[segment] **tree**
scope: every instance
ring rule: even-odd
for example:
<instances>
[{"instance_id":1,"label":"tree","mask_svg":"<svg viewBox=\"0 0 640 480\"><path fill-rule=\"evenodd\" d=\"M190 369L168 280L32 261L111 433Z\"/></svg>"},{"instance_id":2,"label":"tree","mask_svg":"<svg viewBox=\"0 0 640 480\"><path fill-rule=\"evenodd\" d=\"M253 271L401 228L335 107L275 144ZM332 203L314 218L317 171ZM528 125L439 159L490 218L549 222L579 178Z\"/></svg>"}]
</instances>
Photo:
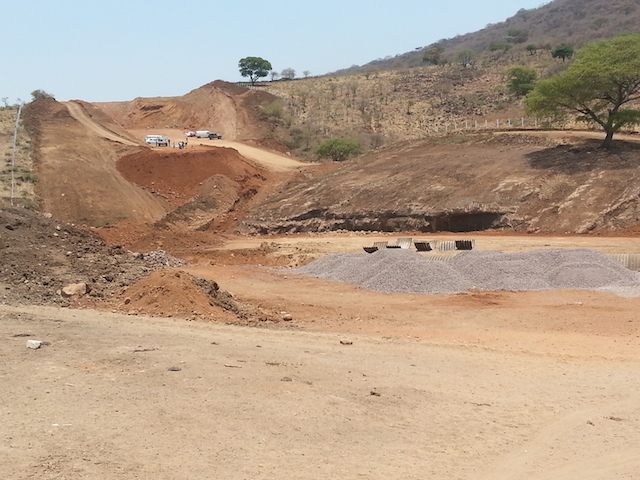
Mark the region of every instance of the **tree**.
<instances>
[{"instance_id":1,"label":"tree","mask_svg":"<svg viewBox=\"0 0 640 480\"><path fill-rule=\"evenodd\" d=\"M270 73L271 81L274 81L279 75L279 73L275 71L271 71Z\"/></svg>"},{"instance_id":2,"label":"tree","mask_svg":"<svg viewBox=\"0 0 640 480\"><path fill-rule=\"evenodd\" d=\"M514 67L507 70L508 87L511 92L517 95L524 96L534 89L537 74L534 69L522 67Z\"/></svg>"},{"instance_id":3,"label":"tree","mask_svg":"<svg viewBox=\"0 0 640 480\"><path fill-rule=\"evenodd\" d=\"M456 53L456 57L462 66L466 67L470 66L472 61L475 56L475 52L471 50L461 50Z\"/></svg>"},{"instance_id":4,"label":"tree","mask_svg":"<svg viewBox=\"0 0 640 480\"><path fill-rule=\"evenodd\" d=\"M568 58L569 58L573 57L574 53L574 49L571 47L566 45L562 45L554 49L551 53L552 57L555 58L562 58L563 62Z\"/></svg>"},{"instance_id":5,"label":"tree","mask_svg":"<svg viewBox=\"0 0 640 480\"><path fill-rule=\"evenodd\" d=\"M505 53L512 48L512 44L505 42L501 42L503 43L494 43L489 46L490 51L497 51L502 50L504 54Z\"/></svg>"},{"instance_id":6,"label":"tree","mask_svg":"<svg viewBox=\"0 0 640 480\"><path fill-rule=\"evenodd\" d=\"M640 99L640 33L619 36L609 40L598 41L585 46L579 53L575 62L567 69L554 77L538 82L526 101L527 113L560 117L568 113L578 114L578 120L599 125L606 134L602 146L606 148L611 146L614 134L626 126L640 124L640 110L622 108L628 104Z\"/></svg>"},{"instance_id":7,"label":"tree","mask_svg":"<svg viewBox=\"0 0 640 480\"><path fill-rule=\"evenodd\" d=\"M508 30L506 37L505 35L505 40L510 43L517 43L515 44L524 43L528 38L528 32L525 30L514 30Z\"/></svg>"},{"instance_id":8,"label":"tree","mask_svg":"<svg viewBox=\"0 0 640 480\"><path fill-rule=\"evenodd\" d=\"M281 73L281 77L284 79L291 80L295 78L296 74L295 70L291 68L285 68Z\"/></svg>"},{"instance_id":9,"label":"tree","mask_svg":"<svg viewBox=\"0 0 640 480\"><path fill-rule=\"evenodd\" d=\"M309 70L305 70L302 72L305 78L308 78L310 76L311 72Z\"/></svg>"},{"instance_id":10,"label":"tree","mask_svg":"<svg viewBox=\"0 0 640 480\"><path fill-rule=\"evenodd\" d=\"M429 49L425 52L422 58L423 62L435 65L442 65L444 61L442 55L445 49L441 46L437 46Z\"/></svg>"},{"instance_id":11,"label":"tree","mask_svg":"<svg viewBox=\"0 0 640 480\"><path fill-rule=\"evenodd\" d=\"M249 78L253 86L258 78L267 76L272 68L270 62L260 57L247 57L240 60L238 64L241 76Z\"/></svg>"},{"instance_id":12,"label":"tree","mask_svg":"<svg viewBox=\"0 0 640 480\"><path fill-rule=\"evenodd\" d=\"M534 44L530 44L528 46L527 44L526 50L531 54L529 55L534 55L537 53L538 47Z\"/></svg>"},{"instance_id":13,"label":"tree","mask_svg":"<svg viewBox=\"0 0 640 480\"><path fill-rule=\"evenodd\" d=\"M350 156L359 153L361 149L360 145L357 141L345 138L336 138L325 141L321 144L316 151L316 154L321 158L331 158L333 161L338 162L346 160Z\"/></svg>"}]
</instances>

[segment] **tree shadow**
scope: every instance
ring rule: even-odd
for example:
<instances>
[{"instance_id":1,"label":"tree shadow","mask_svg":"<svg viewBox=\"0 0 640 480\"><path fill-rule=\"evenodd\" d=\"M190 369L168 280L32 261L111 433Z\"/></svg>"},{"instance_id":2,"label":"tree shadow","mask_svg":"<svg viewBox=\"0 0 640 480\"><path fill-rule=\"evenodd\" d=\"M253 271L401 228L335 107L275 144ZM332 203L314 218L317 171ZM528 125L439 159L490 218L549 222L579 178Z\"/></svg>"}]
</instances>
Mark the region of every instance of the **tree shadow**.
<instances>
[{"instance_id":1,"label":"tree shadow","mask_svg":"<svg viewBox=\"0 0 640 480\"><path fill-rule=\"evenodd\" d=\"M597 170L612 170L631 169L640 167L640 143L620 141L614 141L612 148L606 149L601 148L601 141L587 140L575 145L562 145L530 153L525 155L531 168L542 170L550 170L566 174L582 173Z\"/></svg>"}]
</instances>

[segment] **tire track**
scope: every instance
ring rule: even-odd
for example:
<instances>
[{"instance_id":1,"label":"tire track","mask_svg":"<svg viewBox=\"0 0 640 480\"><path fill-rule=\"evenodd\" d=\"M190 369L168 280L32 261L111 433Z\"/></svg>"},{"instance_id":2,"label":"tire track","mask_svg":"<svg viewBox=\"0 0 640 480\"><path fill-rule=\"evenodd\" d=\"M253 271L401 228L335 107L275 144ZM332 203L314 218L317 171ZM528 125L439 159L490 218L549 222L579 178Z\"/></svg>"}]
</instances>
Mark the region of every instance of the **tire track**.
<instances>
[{"instance_id":1,"label":"tire track","mask_svg":"<svg viewBox=\"0 0 640 480\"><path fill-rule=\"evenodd\" d=\"M140 146L140 144L123 137L95 122L88 114L81 104L73 101L65 102L64 103L72 117L87 128L89 130L104 138L126 145L133 146Z\"/></svg>"},{"instance_id":2,"label":"tire track","mask_svg":"<svg viewBox=\"0 0 640 480\"><path fill-rule=\"evenodd\" d=\"M640 458L637 454L637 450L632 447L614 452L604 452L600 455L567 462L561 466L534 473L535 465L548 455L549 449L563 444L563 439L567 433L577 429L586 423L592 418L606 416L608 410L629 412L635 408L637 402L626 402L622 404L616 402L609 405L576 411L561 418L547 425L529 440L519 446L499 460L491 473L481 476L478 480L516 480L520 479L537 480L572 480L577 478L588 479L613 478L616 473L631 471L640 467Z\"/></svg>"}]
</instances>

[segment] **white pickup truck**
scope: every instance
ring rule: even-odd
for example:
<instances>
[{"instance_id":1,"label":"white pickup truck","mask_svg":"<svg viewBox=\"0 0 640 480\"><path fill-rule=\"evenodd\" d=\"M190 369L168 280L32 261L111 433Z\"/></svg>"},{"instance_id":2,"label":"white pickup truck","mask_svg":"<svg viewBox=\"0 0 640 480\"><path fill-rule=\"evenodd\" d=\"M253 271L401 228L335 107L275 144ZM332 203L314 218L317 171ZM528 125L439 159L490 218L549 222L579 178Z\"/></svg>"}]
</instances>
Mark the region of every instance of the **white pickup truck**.
<instances>
[{"instance_id":1,"label":"white pickup truck","mask_svg":"<svg viewBox=\"0 0 640 480\"><path fill-rule=\"evenodd\" d=\"M170 144L170 139L164 136L160 135L147 135L145 139L145 142L150 145L159 146L157 147L164 146L169 146Z\"/></svg>"},{"instance_id":2,"label":"white pickup truck","mask_svg":"<svg viewBox=\"0 0 640 480\"><path fill-rule=\"evenodd\" d=\"M195 133L195 137L198 138L221 139L222 139L222 136L218 134L208 131L196 131Z\"/></svg>"}]
</instances>

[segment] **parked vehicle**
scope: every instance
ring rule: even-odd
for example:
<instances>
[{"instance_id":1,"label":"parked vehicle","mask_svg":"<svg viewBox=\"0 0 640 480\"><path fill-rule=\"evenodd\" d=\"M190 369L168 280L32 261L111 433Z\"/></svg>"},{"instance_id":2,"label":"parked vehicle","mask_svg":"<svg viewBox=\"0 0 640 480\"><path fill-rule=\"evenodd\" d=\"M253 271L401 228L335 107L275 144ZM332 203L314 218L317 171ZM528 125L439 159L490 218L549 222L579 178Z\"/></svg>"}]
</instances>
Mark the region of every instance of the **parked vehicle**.
<instances>
[{"instance_id":1,"label":"parked vehicle","mask_svg":"<svg viewBox=\"0 0 640 480\"><path fill-rule=\"evenodd\" d=\"M185 137L196 137L196 133L195 131L185 132Z\"/></svg>"},{"instance_id":2,"label":"parked vehicle","mask_svg":"<svg viewBox=\"0 0 640 480\"><path fill-rule=\"evenodd\" d=\"M145 139L145 142L150 145L159 146L157 147L166 146L168 147L170 144L170 139L164 136L160 135L147 135Z\"/></svg>"},{"instance_id":3,"label":"parked vehicle","mask_svg":"<svg viewBox=\"0 0 640 480\"><path fill-rule=\"evenodd\" d=\"M221 139L222 139L222 136L218 134L208 131L196 131L195 133L197 138Z\"/></svg>"}]
</instances>

